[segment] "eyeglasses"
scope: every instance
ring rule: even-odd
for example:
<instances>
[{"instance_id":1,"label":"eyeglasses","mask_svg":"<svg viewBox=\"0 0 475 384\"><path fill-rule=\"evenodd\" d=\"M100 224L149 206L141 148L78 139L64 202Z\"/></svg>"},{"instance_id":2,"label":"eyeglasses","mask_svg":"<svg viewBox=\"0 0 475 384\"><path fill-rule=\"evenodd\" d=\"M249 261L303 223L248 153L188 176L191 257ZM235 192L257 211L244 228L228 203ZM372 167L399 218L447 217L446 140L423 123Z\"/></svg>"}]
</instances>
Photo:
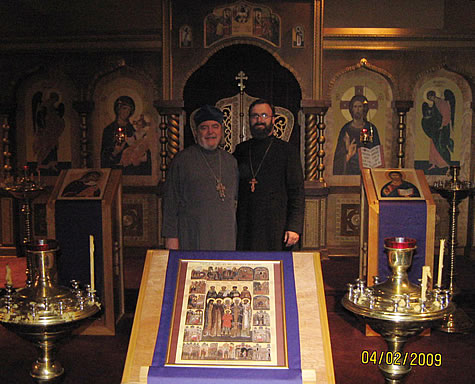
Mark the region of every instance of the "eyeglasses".
<instances>
[{"instance_id":1,"label":"eyeglasses","mask_svg":"<svg viewBox=\"0 0 475 384\"><path fill-rule=\"evenodd\" d=\"M259 114L257 113L252 113L254 114L250 114L250 119L256 120L260 117L264 120L268 119L269 118L273 117L273 115L270 115L266 113Z\"/></svg>"}]
</instances>

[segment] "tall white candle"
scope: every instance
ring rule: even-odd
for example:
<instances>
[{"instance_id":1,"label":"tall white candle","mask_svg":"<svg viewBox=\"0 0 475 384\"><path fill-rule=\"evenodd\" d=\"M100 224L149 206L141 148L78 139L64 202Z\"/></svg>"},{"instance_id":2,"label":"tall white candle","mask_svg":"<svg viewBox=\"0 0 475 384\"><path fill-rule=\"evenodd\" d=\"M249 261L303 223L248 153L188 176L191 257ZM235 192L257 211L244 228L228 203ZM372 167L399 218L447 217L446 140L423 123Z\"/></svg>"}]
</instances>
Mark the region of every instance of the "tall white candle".
<instances>
[{"instance_id":1,"label":"tall white candle","mask_svg":"<svg viewBox=\"0 0 475 384\"><path fill-rule=\"evenodd\" d=\"M430 270L430 266L423 266L422 269L422 274L421 293L421 297L422 301L426 301L426 293L428 284L428 280L431 276Z\"/></svg>"},{"instance_id":2,"label":"tall white candle","mask_svg":"<svg viewBox=\"0 0 475 384\"><path fill-rule=\"evenodd\" d=\"M6 284L11 286L13 285L11 269L9 265L10 264L6 264L6 273L5 280Z\"/></svg>"},{"instance_id":3,"label":"tall white candle","mask_svg":"<svg viewBox=\"0 0 475 384\"><path fill-rule=\"evenodd\" d=\"M440 241L439 256L438 270L437 283L438 288L441 288L442 286L442 275L443 263L444 255L445 239L441 239Z\"/></svg>"},{"instance_id":4,"label":"tall white candle","mask_svg":"<svg viewBox=\"0 0 475 384\"><path fill-rule=\"evenodd\" d=\"M90 244L90 280L91 290L95 290L95 284L94 265L94 236L92 235L89 236Z\"/></svg>"}]
</instances>

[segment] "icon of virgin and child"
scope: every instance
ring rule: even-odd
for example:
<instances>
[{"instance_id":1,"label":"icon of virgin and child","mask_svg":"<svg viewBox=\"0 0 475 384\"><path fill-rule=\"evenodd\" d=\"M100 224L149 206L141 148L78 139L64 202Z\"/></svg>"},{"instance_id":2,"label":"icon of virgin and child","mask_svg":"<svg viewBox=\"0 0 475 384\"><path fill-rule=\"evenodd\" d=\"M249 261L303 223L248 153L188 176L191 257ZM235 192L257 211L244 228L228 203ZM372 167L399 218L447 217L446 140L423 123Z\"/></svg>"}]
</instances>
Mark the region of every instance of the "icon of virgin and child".
<instances>
[{"instance_id":1,"label":"icon of virgin and child","mask_svg":"<svg viewBox=\"0 0 475 384\"><path fill-rule=\"evenodd\" d=\"M129 121L134 114L136 106L134 100L128 96L120 96L115 100L113 108L115 115L115 120L104 128L102 137L101 156L101 168L117 168L122 169L124 175L152 175L152 163L151 150L154 143L154 130L153 121L147 121L146 117L142 113L136 121Z\"/></svg>"}]
</instances>

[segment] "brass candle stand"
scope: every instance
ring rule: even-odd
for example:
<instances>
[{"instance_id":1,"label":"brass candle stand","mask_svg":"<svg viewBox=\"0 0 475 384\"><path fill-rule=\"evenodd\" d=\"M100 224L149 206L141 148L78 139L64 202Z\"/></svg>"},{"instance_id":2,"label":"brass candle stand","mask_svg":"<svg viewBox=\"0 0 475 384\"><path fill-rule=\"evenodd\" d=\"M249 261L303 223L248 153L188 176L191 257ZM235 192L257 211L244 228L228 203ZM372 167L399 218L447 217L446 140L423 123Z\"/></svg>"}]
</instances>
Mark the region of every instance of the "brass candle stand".
<instances>
[{"instance_id":1,"label":"brass candle stand","mask_svg":"<svg viewBox=\"0 0 475 384\"><path fill-rule=\"evenodd\" d=\"M403 351L406 341L410 338L419 334L425 329L433 326L440 322L446 314L452 312L454 308L447 290L436 289L432 290L427 287L421 287L411 283L408 278L407 270L412 263L413 254L416 248L416 240L408 238L395 237L385 239L385 248L388 258L388 263L394 273L384 282L375 284L368 288L363 279L357 279L356 284L348 284L348 291L342 299L342 305L369 325L385 339L388 349L378 366L385 379L385 383L397 384L402 382L411 369L409 358Z\"/></svg>"},{"instance_id":2,"label":"brass candle stand","mask_svg":"<svg viewBox=\"0 0 475 384\"><path fill-rule=\"evenodd\" d=\"M23 176L2 183L2 188L14 198L20 201L21 207L20 212L23 217L23 230L24 234L21 245L21 249L17 251L20 256L25 256L26 245L33 240L32 227L32 201L44 191L44 187L41 186L39 182L35 182L30 175L28 166L23 167ZM26 272L27 280L27 285L32 283L31 266L27 261L27 268Z\"/></svg>"},{"instance_id":3,"label":"brass candle stand","mask_svg":"<svg viewBox=\"0 0 475 384\"><path fill-rule=\"evenodd\" d=\"M475 184L465 181L459 180L460 166L450 166L450 180L435 182L432 188L445 199L449 204L449 237L448 241L450 261L449 280L448 290L452 298L456 298L460 291L456 284L456 262L457 230L457 220L459 212L458 206L460 202L475 192ZM455 312L447 315L439 329L448 333L467 333L473 325L472 321L465 312L461 308L457 307Z\"/></svg>"},{"instance_id":4,"label":"brass candle stand","mask_svg":"<svg viewBox=\"0 0 475 384\"><path fill-rule=\"evenodd\" d=\"M27 244L27 257L31 259L33 281L31 285L17 290L13 289L11 283L7 281L5 293L0 299L0 322L4 327L25 339L34 343L39 348L39 356L32 366L30 373L31 377L38 383L55 383L61 381L64 370L60 363L55 359L56 350L58 343L66 338L87 319L99 312L101 304L96 300L95 292L86 285L86 290L82 290L77 282L72 282L72 289L57 285L56 278L57 274L56 257L59 249L56 241L43 239Z\"/></svg>"}]
</instances>

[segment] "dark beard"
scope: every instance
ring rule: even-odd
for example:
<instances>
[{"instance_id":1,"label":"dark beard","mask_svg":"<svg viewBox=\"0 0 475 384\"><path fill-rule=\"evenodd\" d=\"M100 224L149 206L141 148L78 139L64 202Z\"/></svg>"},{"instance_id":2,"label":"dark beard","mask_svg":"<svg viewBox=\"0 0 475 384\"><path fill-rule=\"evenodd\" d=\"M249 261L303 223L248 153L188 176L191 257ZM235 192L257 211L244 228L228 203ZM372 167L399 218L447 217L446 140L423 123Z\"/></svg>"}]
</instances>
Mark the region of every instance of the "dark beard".
<instances>
[{"instance_id":1,"label":"dark beard","mask_svg":"<svg viewBox=\"0 0 475 384\"><path fill-rule=\"evenodd\" d=\"M268 124L264 123L256 123L250 127L251 135L252 133L253 138L259 139L263 139L267 138L272 131L273 125L272 127L272 123ZM264 124L264 128L260 127L255 127L262 124L263 126Z\"/></svg>"}]
</instances>

